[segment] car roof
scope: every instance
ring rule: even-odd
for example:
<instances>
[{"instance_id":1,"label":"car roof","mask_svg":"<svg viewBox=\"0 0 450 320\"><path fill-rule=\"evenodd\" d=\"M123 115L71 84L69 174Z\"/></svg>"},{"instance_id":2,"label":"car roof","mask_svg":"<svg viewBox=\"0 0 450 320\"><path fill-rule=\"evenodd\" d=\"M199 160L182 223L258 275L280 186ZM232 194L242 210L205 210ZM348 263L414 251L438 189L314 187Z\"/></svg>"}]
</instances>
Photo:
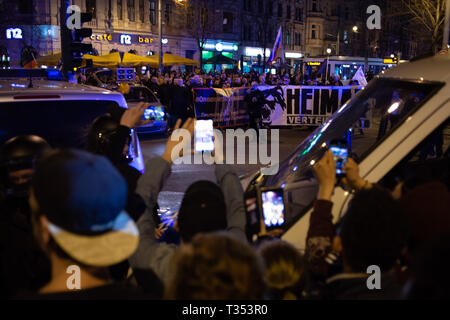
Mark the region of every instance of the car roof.
<instances>
[{"instance_id":1,"label":"car roof","mask_svg":"<svg viewBox=\"0 0 450 320\"><path fill-rule=\"evenodd\" d=\"M390 69L379 75L382 78L395 78L408 80L429 81L450 82L450 51L445 53L440 54L427 58L419 59L409 62L402 63L395 67Z\"/></svg>"},{"instance_id":2,"label":"car roof","mask_svg":"<svg viewBox=\"0 0 450 320\"><path fill-rule=\"evenodd\" d=\"M144 85L140 84L128 84L130 88L143 88L148 89L148 87Z\"/></svg>"},{"instance_id":3,"label":"car roof","mask_svg":"<svg viewBox=\"0 0 450 320\"><path fill-rule=\"evenodd\" d=\"M33 97L36 96L36 100L41 100L46 99L51 100L55 99L66 100L97 100L114 101L124 108L127 108L127 104L123 95L119 92L109 90L102 88L80 84L75 84L62 81L53 81L49 80L33 79L31 88L28 87L29 83L29 79L21 78L16 78L12 79L0 79L0 102L10 101L14 101L18 96L22 97L27 96L28 101L34 100Z\"/></svg>"},{"instance_id":4,"label":"car roof","mask_svg":"<svg viewBox=\"0 0 450 320\"><path fill-rule=\"evenodd\" d=\"M30 80L22 78L20 79L0 79L0 93L13 92L28 92L57 91L62 94L65 92L73 93L74 91L86 93L111 93L111 91L101 88L86 85L78 84L71 83L62 81L40 80L32 79L32 88L28 87Z\"/></svg>"}]
</instances>

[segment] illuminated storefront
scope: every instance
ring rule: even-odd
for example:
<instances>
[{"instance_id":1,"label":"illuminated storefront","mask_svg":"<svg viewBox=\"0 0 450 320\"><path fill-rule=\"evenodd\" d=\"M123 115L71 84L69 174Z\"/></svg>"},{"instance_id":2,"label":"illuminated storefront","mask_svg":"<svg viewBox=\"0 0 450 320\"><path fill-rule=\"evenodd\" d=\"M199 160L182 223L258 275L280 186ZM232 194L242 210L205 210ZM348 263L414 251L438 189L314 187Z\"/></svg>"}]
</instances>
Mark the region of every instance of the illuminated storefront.
<instances>
[{"instance_id":1,"label":"illuminated storefront","mask_svg":"<svg viewBox=\"0 0 450 320\"><path fill-rule=\"evenodd\" d=\"M0 28L0 46L7 48L9 56L0 56L2 60L2 64L7 62L11 64L11 66L18 66L20 62L21 51L26 46L31 46L36 49L37 52L44 54L51 54L57 51L60 51L59 34L59 27L51 25L8 25L6 24Z\"/></svg>"},{"instance_id":2,"label":"illuminated storefront","mask_svg":"<svg viewBox=\"0 0 450 320\"><path fill-rule=\"evenodd\" d=\"M292 66L292 71L296 72L300 72L300 71L302 67L302 59L304 56L302 53L298 52L285 51L285 63L291 66Z\"/></svg>"},{"instance_id":3,"label":"illuminated storefront","mask_svg":"<svg viewBox=\"0 0 450 320\"><path fill-rule=\"evenodd\" d=\"M222 55L233 60L238 61L238 53L239 47L237 43L230 42L219 40L207 40L203 47L204 49L202 53L202 60L203 62L218 55ZM232 64L221 64L217 65L211 64L204 64L202 69L206 72L214 71L214 67L216 67L216 70L220 72L221 70L231 69L235 66Z\"/></svg>"},{"instance_id":4,"label":"illuminated storefront","mask_svg":"<svg viewBox=\"0 0 450 320\"><path fill-rule=\"evenodd\" d=\"M0 46L7 48L9 55L0 56L0 58L5 60L2 65L10 62L12 66L19 66L20 62L20 56L22 48L26 46L33 46L40 56L52 55L61 52L60 34L60 30L59 26L51 25L37 25L33 26L25 25L5 25L0 28ZM115 50L126 52L133 50L139 55L145 56L151 53L159 53L160 48L158 36L148 33L143 32L139 33L135 32L115 32L109 33L99 29L93 29L93 33L91 37L86 39L84 42L91 42L95 51L100 55L110 54L111 50ZM195 40L190 38L182 37L167 36L162 39L164 52L169 53L196 60L200 58ZM228 43L224 43L223 51L238 51L233 47L230 48Z\"/></svg>"},{"instance_id":5,"label":"illuminated storefront","mask_svg":"<svg viewBox=\"0 0 450 320\"><path fill-rule=\"evenodd\" d=\"M243 56L243 61L242 65L243 69L242 71L245 72L249 72L252 70L257 70L262 73L262 70L264 62L264 50L263 48L253 47L244 47ZM267 48L265 50L265 56L266 62L269 57L271 52L271 50Z\"/></svg>"}]
</instances>

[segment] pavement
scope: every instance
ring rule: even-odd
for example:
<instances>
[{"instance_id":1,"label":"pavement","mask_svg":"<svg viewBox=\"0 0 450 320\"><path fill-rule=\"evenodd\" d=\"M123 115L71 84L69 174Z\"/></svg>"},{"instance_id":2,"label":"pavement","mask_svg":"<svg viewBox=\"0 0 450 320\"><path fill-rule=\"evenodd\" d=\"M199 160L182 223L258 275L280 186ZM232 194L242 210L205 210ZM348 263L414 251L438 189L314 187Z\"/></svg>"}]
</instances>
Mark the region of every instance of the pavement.
<instances>
[{"instance_id":1,"label":"pavement","mask_svg":"<svg viewBox=\"0 0 450 320\"><path fill-rule=\"evenodd\" d=\"M178 210L185 190L194 182L198 180L209 180L215 182L214 166L205 164L174 164L172 167L172 173L164 187L158 198L158 203L162 211L167 214L172 214ZM280 162L292 153L298 144L304 140L313 130L306 128L292 128L290 129L279 129L279 158ZM141 135L140 140L142 152L145 160L157 155L162 155L164 151L167 138L159 134ZM259 164L250 164L248 153L248 141L246 148L245 164L233 164L238 175L244 175L257 170L262 166ZM269 151L271 146L271 142L268 138L269 142ZM237 154L236 150L237 146L235 144L235 155ZM226 139L224 139L224 146L226 143ZM269 138L271 133L268 133Z\"/></svg>"}]
</instances>

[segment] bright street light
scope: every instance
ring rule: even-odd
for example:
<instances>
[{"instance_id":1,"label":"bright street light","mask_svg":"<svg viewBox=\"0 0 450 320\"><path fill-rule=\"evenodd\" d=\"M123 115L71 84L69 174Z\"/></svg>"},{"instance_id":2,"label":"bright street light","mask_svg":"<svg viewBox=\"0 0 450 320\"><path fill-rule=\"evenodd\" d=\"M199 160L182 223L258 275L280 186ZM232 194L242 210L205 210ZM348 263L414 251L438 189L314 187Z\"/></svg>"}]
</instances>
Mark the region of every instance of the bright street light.
<instances>
[{"instance_id":1,"label":"bright street light","mask_svg":"<svg viewBox=\"0 0 450 320\"><path fill-rule=\"evenodd\" d=\"M357 32L358 31L358 27L357 26L353 26L352 30L354 31L352 32Z\"/></svg>"},{"instance_id":2,"label":"bright street light","mask_svg":"<svg viewBox=\"0 0 450 320\"><path fill-rule=\"evenodd\" d=\"M332 50L329 48L327 48L326 51L328 54L332 54L331 53Z\"/></svg>"}]
</instances>

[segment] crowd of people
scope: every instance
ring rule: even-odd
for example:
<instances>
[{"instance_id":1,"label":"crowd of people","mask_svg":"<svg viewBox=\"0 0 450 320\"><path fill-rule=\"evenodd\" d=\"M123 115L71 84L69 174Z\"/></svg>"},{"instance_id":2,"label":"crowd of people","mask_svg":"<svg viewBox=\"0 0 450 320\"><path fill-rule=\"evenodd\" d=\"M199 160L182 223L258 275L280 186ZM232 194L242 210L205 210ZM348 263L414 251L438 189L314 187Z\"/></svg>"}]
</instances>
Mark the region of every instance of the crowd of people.
<instances>
[{"instance_id":1,"label":"crowd of people","mask_svg":"<svg viewBox=\"0 0 450 320\"><path fill-rule=\"evenodd\" d=\"M246 73L242 73L231 70L227 70L220 72L212 72L207 73L198 70L191 72L172 71L164 73L154 70L143 75L136 73L134 84L146 86L154 93L167 111L169 127L173 129L176 119L180 118L184 121L189 117L194 117L194 96L193 89L212 88L220 89L233 88L248 88L248 93L255 93L254 96L247 95L246 99L257 100L256 102L248 102L251 126L254 130L259 128L261 119L260 105L262 101L258 91L260 86L302 85L307 86L344 86L343 82L339 75L332 74L327 79L319 74L310 75L298 73L288 73L283 70L275 74L269 73L260 74L256 69ZM78 82L96 86L101 85L111 89L120 91L124 94L128 93L127 84L123 83L117 84L114 74L97 76L91 73L86 76L80 71L77 76ZM348 85L359 85L358 80L349 80ZM369 72L366 77L368 81L374 76ZM250 110L253 105L257 106L256 110Z\"/></svg>"},{"instance_id":2,"label":"crowd of people","mask_svg":"<svg viewBox=\"0 0 450 320\"><path fill-rule=\"evenodd\" d=\"M216 182L197 180L186 190L173 228L180 241L170 241L160 235L157 198L171 173L177 141L167 140L164 153L148 160L143 174L130 167L125 156L131 129L141 124L145 104L127 110L118 119L108 114L96 119L90 128L87 150L55 150L42 138L35 136L17 136L1 147L0 242L0 280L2 297L8 299L181 299L185 300L218 299L386 299L449 298L450 292L444 271L450 252L450 199L448 186L423 174L398 183L393 189L361 179L357 163L349 158L345 165L346 177L341 181L355 193L342 219L335 225L332 220L332 196L337 180L332 152L328 150L313 168L319 187L310 220L305 251L300 251L291 244L261 232L259 241L251 242L246 233L246 213L242 185L232 166L218 163L214 165ZM371 275L367 271L369 266L377 266L381 273L381 287L371 290L367 284ZM181 127L193 134L195 121L189 117ZM175 130L182 124L178 119ZM77 269L81 278L75 277Z\"/></svg>"},{"instance_id":3,"label":"crowd of people","mask_svg":"<svg viewBox=\"0 0 450 320\"><path fill-rule=\"evenodd\" d=\"M178 81L182 81L183 85L192 88L222 88L249 87L254 84L274 86L281 85L331 85L342 86L343 84L339 75L332 74L327 79L320 75L308 75L299 73L293 74L285 72L280 72L275 74L269 73L261 74L257 71L253 70L247 73L229 72L214 73L212 72L207 73L201 72L196 73L188 72L183 73L175 71L169 73L161 74L160 72L148 73L144 76L139 78L143 83L160 85L167 84L174 84ZM367 78L374 77L368 73Z\"/></svg>"},{"instance_id":4,"label":"crowd of people","mask_svg":"<svg viewBox=\"0 0 450 320\"><path fill-rule=\"evenodd\" d=\"M259 73L256 69L246 73L234 72L230 70L219 72L190 72L172 71L164 73L157 71L148 72L143 75L136 74L136 83L143 84L154 90L164 85L180 85L190 89L195 88L225 88L250 87L255 84L272 86L283 85L304 85L312 86L325 85L342 86L343 84L340 76L332 74L326 79L321 75L310 75L298 73L292 74L285 72L279 72L275 74L269 73ZM97 85L97 82L93 80L93 75L85 75L80 72L77 77L79 83L84 83L93 85ZM115 82L114 76L109 77L105 76L101 76L99 80L106 84ZM366 77L368 81L374 76L370 73Z\"/></svg>"}]
</instances>

